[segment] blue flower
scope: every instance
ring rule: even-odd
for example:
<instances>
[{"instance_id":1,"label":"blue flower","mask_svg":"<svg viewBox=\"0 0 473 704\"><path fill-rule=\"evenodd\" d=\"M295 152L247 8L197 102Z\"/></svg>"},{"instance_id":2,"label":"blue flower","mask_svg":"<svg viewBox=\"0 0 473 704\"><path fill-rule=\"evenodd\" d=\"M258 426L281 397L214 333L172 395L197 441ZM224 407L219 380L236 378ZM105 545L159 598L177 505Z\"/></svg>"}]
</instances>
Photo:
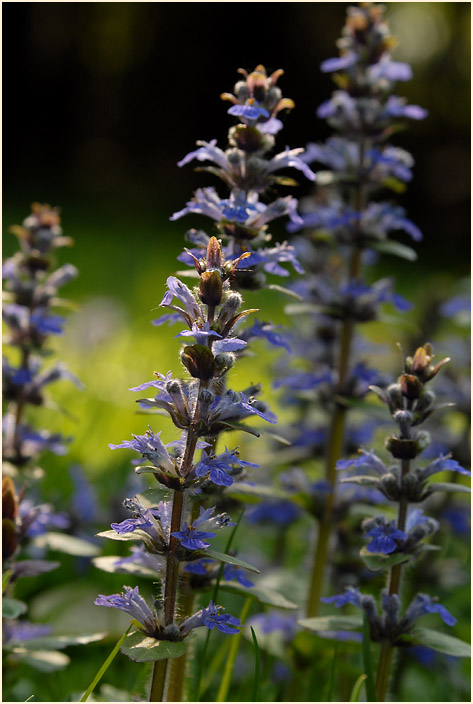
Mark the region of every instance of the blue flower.
<instances>
[{"instance_id":1,"label":"blue flower","mask_svg":"<svg viewBox=\"0 0 473 704\"><path fill-rule=\"evenodd\" d=\"M457 460L452 459L450 455L441 455L436 459L420 471L420 476L424 480L437 473L444 471L454 471L467 476L471 476L471 472L461 466Z\"/></svg>"},{"instance_id":2,"label":"blue flower","mask_svg":"<svg viewBox=\"0 0 473 704\"><path fill-rule=\"evenodd\" d=\"M52 633L52 626L47 624L35 624L25 621L13 621L9 619L5 619L3 625L3 631L4 645L13 646L11 645L20 644L27 641L48 636Z\"/></svg>"},{"instance_id":3,"label":"blue flower","mask_svg":"<svg viewBox=\"0 0 473 704\"><path fill-rule=\"evenodd\" d=\"M152 636L156 635L156 622L155 615L140 594L138 587L131 588L125 585L122 593L108 596L100 595L94 601L95 605L117 608L127 613L139 622L143 627L146 633Z\"/></svg>"},{"instance_id":4,"label":"blue flower","mask_svg":"<svg viewBox=\"0 0 473 704\"><path fill-rule=\"evenodd\" d=\"M232 478L226 471L232 472L232 465L236 464L240 467L250 466L257 469L258 465L240 460L238 454L238 447L231 451L225 448L225 452L217 456L207 455L203 456L199 463L197 463L194 469L196 476L202 477L210 473L209 478L214 484L224 486L230 486L233 482Z\"/></svg>"},{"instance_id":5,"label":"blue flower","mask_svg":"<svg viewBox=\"0 0 473 704\"><path fill-rule=\"evenodd\" d=\"M260 322L257 318L253 318L253 325L245 330L245 336L249 339L260 337L264 337L272 344L276 346L283 347L287 352L292 353L289 345L282 335L275 332L273 324Z\"/></svg>"},{"instance_id":6,"label":"blue flower","mask_svg":"<svg viewBox=\"0 0 473 704\"><path fill-rule=\"evenodd\" d=\"M206 566L208 564L214 564L214 561L210 559L205 558L198 560L185 564L184 571L189 573L194 574L201 576L207 576L209 573Z\"/></svg>"},{"instance_id":7,"label":"blue flower","mask_svg":"<svg viewBox=\"0 0 473 704\"><path fill-rule=\"evenodd\" d=\"M416 620L425 615L438 613L445 624L451 626L455 625L457 621L447 609L429 596L421 593L419 593L414 597L405 614L404 619L411 626Z\"/></svg>"},{"instance_id":8,"label":"blue flower","mask_svg":"<svg viewBox=\"0 0 473 704\"><path fill-rule=\"evenodd\" d=\"M238 633L241 626L241 622L239 618L234 617L229 614L221 614L222 607L215 605L210 601L208 607L202 609L181 624L181 633L186 634L192 629L204 626L213 631L215 627L221 632L227 634L233 634Z\"/></svg>"},{"instance_id":9,"label":"blue flower","mask_svg":"<svg viewBox=\"0 0 473 704\"><path fill-rule=\"evenodd\" d=\"M251 587L255 584L249 580L245 575L245 573L242 568L229 564L225 564L224 569L223 575L225 580L230 581L236 581L245 587Z\"/></svg>"},{"instance_id":10,"label":"blue flower","mask_svg":"<svg viewBox=\"0 0 473 704\"><path fill-rule=\"evenodd\" d=\"M397 550L400 546L397 541L403 541L407 539L407 534L395 527L395 520L388 524L379 524L367 532L366 536L373 539L367 546L367 550L372 553L390 554Z\"/></svg>"},{"instance_id":11,"label":"blue flower","mask_svg":"<svg viewBox=\"0 0 473 704\"><path fill-rule=\"evenodd\" d=\"M59 335L63 333L63 326L65 322L65 318L56 315L52 315L47 312L41 312L36 308L36 312L31 315L30 320L30 324L40 333L46 335Z\"/></svg>"},{"instance_id":12,"label":"blue flower","mask_svg":"<svg viewBox=\"0 0 473 704\"><path fill-rule=\"evenodd\" d=\"M144 435L133 435L134 439L130 441L124 441L119 444L109 444L109 448L113 450L118 449L132 449L141 454L143 457L152 462L155 467L161 468L165 471L171 473L175 473L175 465L166 448L160 439L161 431L156 434L152 431L150 426ZM150 382L153 386L155 382Z\"/></svg>"},{"instance_id":13,"label":"blue flower","mask_svg":"<svg viewBox=\"0 0 473 704\"><path fill-rule=\"evenodd\" d=\"M296 505L290 501L282 500L281 501L265 502L261 502L247 517L248 521L252 523L275 523L278 525L288 525L299 517L300 512Z\"/></svg>"},{"instance_id":14,"label":"blue flower","mask_svg":"<svg viewBox=\"0 0 473 704\"><path fill-rule=\"evenodd\" d=\"M184 523L184 528L180 531L176 531L171 533L172 536L178 539L183 547L189 550L201 550L209 547L210 543L203 541L216 536L216 533L202 531L198 531L197 528L203 523L209 520L214 509L208 509L204 511L201 506L200 512L200 516L189 526L187 522Z\"/></svg>"},{"instance_id":15,"label":"blue flower","mask_svg":"<svg viewBox=\"0 0 473 704\"><path fill-rule=\"evenodd\" d=\"M194 337L197 344L203 345L207 345L209 338L221 338L221 335L214 331L210 329L210 324L207 322L203 323L199 323L193 322L191 330L186 330L182 331L174 337Z\"/></svg>"},{"instance_id":16,"label":"blue flower","mask_svg":"<svg viewBox=\"0 0 473 704\"><path fill-rule=\"evenodd\" d=\"M344 470L350 467L361 470L371 470L380 475L384 474L388 471L386 467L379 457L374 454L374 450L367 451L360 449L357 457L351 459L339 460L336 465L336 470Z\"/></svg>"},{"instance_id":17,"label":"blue flower","mask_svg":"<svg viewBox=\"0 0 473 704\"><path fill-rule=\"evenodd\" d=\"M247 624L257 626L264 635L269 634L277 631L281 631L285 642L289 643L294 637L297 630L297 621L295 617L291 615L285 615L272 611L274 612L260 613L250 618Z\"/></svg>"},{"instance_id":18,"label":"blue flower","mask_svg":"<svg viewBox=\"0 0 473 704\"><path fill-rule=\"evenodd\" d=\"M338 57L327 59L323 61L320 67L321 71L328 73L343 70L352 66L358 62L358 56L355 54L350 52Z\"/></svg>"},{"instance_id":19,"label":"blue flower","mask_svg":"<svg viewBox=\"0 0 473 704\"><path fill-rule=\"evenodd\" d=\"M269 113L266 109L259 105L258 101L250 98L243 104L238 104L234 105L228 109L227 113L233 116L243 117L244 118L251 121L256 120L260 117L264 117L269 118Z\"/></svg>"},{"instance_id":20,"label":"blue flower","mask_svg":"<svg viewBox=\"0 0 473 704\"><path fill-rule=\"evenodd\" d=\"M170 276L167 280L168 289L159 306L171 308L181 315L191 328L193 322L200 319L202 314L199 306L193 294L187 286L174 276ZM175 296L184 306L184 309L174 305L171 302Z\"/></svg>"},{"instance_id":21,"label":"blue flower","mask_svg":"<svg viewBox=\"0 0 473 704\"><path fill-rule=\"evenodd\" d=\"M361 599L362 601L362 596L359 590L353 587L347 587L345 593L329 597L322 597L321 600L324 603L331 604L333 603L336 608L340 608L348 604L351 604L361 609L362 608Z\"/></svg>"}]
</instances>

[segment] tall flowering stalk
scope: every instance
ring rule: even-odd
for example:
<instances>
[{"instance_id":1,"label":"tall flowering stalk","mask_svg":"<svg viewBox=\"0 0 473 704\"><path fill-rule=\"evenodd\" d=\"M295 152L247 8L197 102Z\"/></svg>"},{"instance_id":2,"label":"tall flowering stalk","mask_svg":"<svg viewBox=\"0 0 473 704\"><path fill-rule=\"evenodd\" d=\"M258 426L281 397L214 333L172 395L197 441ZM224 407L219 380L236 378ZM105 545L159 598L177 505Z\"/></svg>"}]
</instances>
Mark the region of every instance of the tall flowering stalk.
<instances>
[{"instance_id":1,"label":"tall flowering stalk","mask_svg":"<svg viewBox=\"0 0 473 704\"><path fill-rule=\"evenodd\" d=\"M440 455L424 466L420 466L419 457L431 443L429 433L419 427L438 407L434 392L427 386L449 358L434 365L431 344L416 349L415 355L405 358L403 372L396 382L384 389L372 388L388 408L398 431L386 438L385 446L392 457L392 464L387 464L372 451L360 450L357 458L338 461L337 469L356 468L358 475L342 481L367 485L376 489L389 501L397 505L397 518L393 520L380 515L364 520L363 527L368 543L361 553L370 568L376 571L388 570L387 585L380 597L381 614L373 596L361 594L358 589L350 587L341 595L321 599L326 603L332 603L339 608L349 603L362 610L368 622L370 638L381 645L376 678L376 701L384 701L388 687L394 648L419 643L449 654L464 657L469 655L469 645L457 639L432 630L418 627L417 620L427 614L438 614L447 626L455 626L456 618L434 598L422 593L416 594L407 607L403 609L401 597L402 575L406 565L425 554L430 547L426 541L440 526L436 520L425 515L419 505L436 492L469 491L464 485L428 481L439 472L451 471L470 476L470 472L462 467L448 455ZM302 625L317 629L317 619L307 619ZM352 627L359 625L355 619Z\"/></svg>"},{"instance_id":2,"label":"tall flowering stalk","mask_svg":"<svg viewBox=\"0 0 473 704\"><path fill-rule=\"evenodd\" d=\"M225 261L219 241L213 236L209 241L205 258L195 261L200 284L192 291L174 276L167 278L168 290L160 304L179 316L186 326L178 335L187 342L181 349L180 359L191 378L186 380L175 379L169 371L167 375L156 373L156 379L136 387L133 391L156 390L156 396L139 400L141 408L165 410L181 433L180 439L166 445L151 428L143 435L117 445L110 445L111 449L123 448L136 450L148 464L136 466L136 473L151 472L159 484L171 493L171 499L146 507L135 498L124 503L133 516L105 533L106 537L121 540L141 540L144 548L143 560L161 577L162 589L152 609L139 594L138 588L125 587L123 594L108 596L100 595L95 604L123 609L135 618L137 629L126 640L123 650L132 660L156 660L149 697L151 701L175 700L182 683L175 682L169 674L168 661L183 656L191 630L199 627L216 628L224 633L237 633L240 621L211 602L195 613L182 617L177 613L178 589L182 567L205 557L247 568L255 569L233 557L210 550L210 540L216 536L216 530L232 524L225 513L215 515L215 507L193 511L193 505L200 500L201 488L210 481L218 485L227 483L235 465L251 464L239 460L236 452L227 450L219 455L214 452L216 436L223 431L246 430L240 423L245 418L258 416L271 422L275 420L258 410L255 399L229 389L225 391L224 378L232 365L236 351L247 345L233 334L236 323L252 311L239 311L242 300L240 294L232 290L232 277L241 258ZM201 461L195 458L196 451L209 448Z\"/></svg>"},{"instance_id":3,"label":"tall flowering stalk","mask_svg":"<svg viewBox=\"0 0 473 704\"><path fill-rule=\"evenodd\" d=\"M375 250L415 258L413 250L388 239L388 232L403 230L417 241L422 235L401 209L387 201L373 201L373 197L379 190L387 187L399 193L412 178L413 159L409 153L387 143L401 118L422 119L427 113L417 105L407 105L405 99L392 94L395 82L412 77L409 65L391 60L390 52L395 44L383 19L383 6L363 2L359 7L349 7L342 38L338 41L341 56L324 61L322 71L333 73L339 89L317 109L319 117L325 118L338 133L324 144L309 144L304 158L308 163L317 162L329 168L316 174L317 194L302 215L292 215L291 231L306 229L309 237L293 242L312 271L294 288L305 301L302 305L292 307L292 311L313 313L312 342L304 338L299 345L306 360L308 343L313 368L303 373L289 375L285 383L291 388L317 389L330 416L326 437L325 479L328 488L313 561L307 611L310 617L317 613L325 575L328 549L332 533L337 482L336 463L343 451L347 436L346 427L347 411L365 397L370 384L380 383L380 375L363 361L354 360L356 327L360 324L377 318L380 304L390 302L403 311L410 307L403 298L394 293L392 280L384 279L370 285L363 280L364 268Z\"/></svg>"},{"instance_id":4,"label":"tall flowering stalk","mask_svg":"<svg viewBox=\"0 0 473 704\"><path fill-rule=\"evenodd\" d=\"M36 576L57 568L60 563L38 558L38 548L31 559L29 546L51 529L67 529L71 523L66 513L56 513L52 506L39 500L37 483L45 474L39 465L44 463L43 453L50 452L60 455L66 454L66 440L59 434L36 428L31 423L31 410L51 404L47 391L50 384L65 378L80 386L78 381L62 362L44 364L43 360L51 355L50 337L61 334L66 319L56 313L56 308L68 307L68 302L58 297L59 289L77 276L77 269L71 263L56 267L54 256L56 249L73 244L71 238L63 236L58 209L34 202L31 214L18 226L12 227L11 232L18 238L20 250L3 262L4 295L3 318L7 328L5 355L3 359L3 396L6 406L3 422L2 516L3 554L4 633L3 646L9 652L12 663L25 660L41 669L43 656L35 648L43 651L48 648L47 636L53 628L46 624L33 624L18 618L27 611L27 606L13 597L15 583L19 578ZM68 663L68 656L55 652L55 667L62 667ZM75 543L75 552L84 545ZM64 549L64 540L56 549ZM63 645L74 643L74 637ZM51 647L58 647L57 640Z\"/></svg>"}]
</instances>

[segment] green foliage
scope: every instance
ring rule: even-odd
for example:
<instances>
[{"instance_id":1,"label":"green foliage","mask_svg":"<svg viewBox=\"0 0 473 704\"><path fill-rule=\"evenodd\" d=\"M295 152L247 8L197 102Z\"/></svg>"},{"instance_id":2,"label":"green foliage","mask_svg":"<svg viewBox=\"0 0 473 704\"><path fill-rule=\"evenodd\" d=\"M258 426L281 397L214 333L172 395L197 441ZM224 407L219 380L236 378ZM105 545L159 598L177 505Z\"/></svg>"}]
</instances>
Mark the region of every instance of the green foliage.
<instances>
[{"instance_id":1,"label":"green foliage","mask_svg":"<svg viewBox=\"0 0 473 704\"><path fill-rule=\"evenodd\" d=\"M121 652L126 655L135 662L146 662L176 658L182 656L186 651L187 644L183 641L176 642L160 640L151 637L140 631L131 631L126 637L121 647Z\"/></svg>"}]
</instances>

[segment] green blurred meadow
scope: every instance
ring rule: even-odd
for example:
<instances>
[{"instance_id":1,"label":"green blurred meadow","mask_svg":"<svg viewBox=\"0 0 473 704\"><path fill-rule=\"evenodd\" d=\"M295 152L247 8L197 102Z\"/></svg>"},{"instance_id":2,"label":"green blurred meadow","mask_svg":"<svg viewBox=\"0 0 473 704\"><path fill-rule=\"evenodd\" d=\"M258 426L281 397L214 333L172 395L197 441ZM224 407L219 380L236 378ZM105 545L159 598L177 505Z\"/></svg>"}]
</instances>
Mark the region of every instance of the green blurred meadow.
<instances>
[{"instance_id":1,"label":"green blurred meadow","mask_svg":"<svg viewBox=\"0 0 473 704\"><path fill-rule=\"evenodd\" d=\"M180 373L178 327L153 327L168 276L184 267L175 259L182 250L186 228L204 226L197 218L170 222L168 217L188 200L193 189L208 183L207 176L175 166L198 138L225 140L229 122L218 95L232 87L238 66L252 67L261 61L287 70L281 85L297 106L279 145L297 146L327 137L327 127L315 118L315 109L332 89L329 79L318 72L320 61L334 54L334 43L343 22L346 3L234 3L233 26L224 3L56 3L4 4L5 49L10 69L5 82L3 257L15 252L16 239L8 233L9 225L21 223L34 200L61 206L63 232L74 239L74 247L60 253L60 262L69 261L79 268L79 277L62 292L78 309L69 311L66 333L52 342L56 354L84 383L83 391L64 381L51 388L51 408L39 408L31 418L37 425L72 437L67 456L43 455L42 495L59 509L68 510L74 489L67 468L79 464L97 491L100 509L93 532L106 529L117 516L133 475L127 451L111 452L107 446L143 432L148 422L168 442L178 437L168 418L138 414L131 387L151 379L154 371ZM415 153L417 165L413 182L400 201L425 234L416 264L384 256L369 275L396 277L398 291L417 304L412 312L400 318L390 309L391 322L366 325L367 337L393 350L378 362L394 375L399 363L396 341L421 340L431 302L469 291L469 3L387 3L394 29L402 38L396 58L413 62L415 78L403 91L413 101L429 108L429 120L396 137L397 143ZM54 553L62 567L50 573L18 583L17 598L28 600L31 620L52 623L56 634L106 631L103 642L66 649L72 663L48 678L28 665L4 673L4 696L13 701L77 701L129 622L124 613L92 605L97 593L112 594L134 578L97 571L86 559ZM268 528L261 529L261 550L256 548L251 527L240 526L236 543L242 557L262 566L260 578L294 599L303 599L300 564L314 535L312 522L305 518L289 529L286 563L299 576L294 587L280 572L263 570L275 543ZM405 701L468 701L468 661L454 668L443 662L435 670L401 657L399 698ZM293 416L273 389L272 364L280 354L259 341L232 371L230 381L237 390L261 381L265 397L283 424ZM454 563L457 582L441 602L460 616L456 636L469 640L468 548L465 542L446 538L441 559ZM96 701L118 701L142 690L146 668L118 655L95 694ZM245 294L246 307L261 309L258 318L284 324L299 324L284 313L287 297L275 290ZM323 701L325 675L333 657L333 643L325 640L319 647L304 701ZM252 675L251 642L243 642L231 693L232 701L246 700ZM244 456L271 469L271 444L264 432L261 440L245 434L237 439ZM337 666L353 684L359 673L357 644L340 647ZM265 655L261 696L267 701L279 701L283 689L271 673L274 662ZM241 597L226 594L223 605L237 615L244 604ZM209 662L227 647L223 636L212 636ZM445 342L460 330L453 320L445 322L441 335ZM127 554L121 543L103 544L103 554ZM145 596L151 593L149 581L136 579ZM276 241L286 238L283 226L273 228ZM218 686L212 681L206 696L213 701ZM253 42L240 42L250 26ZM298 195L308 194L308 187L300 185ZM341 689L339 700L350 693Z\"/></svg>"}]
</instances>

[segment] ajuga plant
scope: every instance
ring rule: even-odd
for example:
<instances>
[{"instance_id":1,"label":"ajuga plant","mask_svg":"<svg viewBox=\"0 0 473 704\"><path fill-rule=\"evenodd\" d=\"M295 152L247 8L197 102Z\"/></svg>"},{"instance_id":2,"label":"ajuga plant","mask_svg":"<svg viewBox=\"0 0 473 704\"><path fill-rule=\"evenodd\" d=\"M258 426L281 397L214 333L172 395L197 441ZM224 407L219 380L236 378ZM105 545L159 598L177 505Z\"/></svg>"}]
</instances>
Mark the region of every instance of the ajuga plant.
<instances>
[{"instance_id":1,"label":"ajuga plant","mask_svg":"<svg viewBox=\"0 0 473 704\"><path fill-rule=\"evenodd\" d=\"M416 253L404 245L389 239L390 232L403 230L416 240L421 239L420 231L391 200L377 200L385 189L400 193L412 177L413 159L409 153L387 142L399 128L403 118L422 119L426 114L420 106L406 104L406 100L393 94L395 82L411 78L410 66L392 60L390 52L396 43L383 18L384 6L362 2L359 7L348 6L346 23L339 43L340 56L323 62L322 71L332 73L338 88L318 109L318 116L327 120L337 133L322 144L309 144L303 157L305 161L324 165L327 170L316 170L316 190L314 198L304 200L302 213L291 213L290 231L304 230L304 235L294 239L293 243L308 272L292 286L304 302L287 307L290 313L307 314L306 326L297 325L291 344L298 357L297 368L279 369L277 386L285 386L287 397L299 403L302 413L292 441L306 452L306 456L323 456L325 465L323 483L314 487L306 502L318 522L319 530L312 563L307 612L311 617L317 613L324 582L329 545L339 513L347 504L341 494L337 503L335 466L342 453L363 434L372 432L376 424L363 422L347 425L348 411L361 406L371 384L383 384L381 374L368 363L371 349L356 336L360 325L381 318L379 306L388 302L403 311L410 307L407 302L395 292L390 278L366 283L366 268L378 251L414 259Z\"/></svg>"},{"instance_id":2,"label":"ajuga plant","mask_svg":"<svg viewBox=\"0 0 473 704\"><path fill-rule=\"evenodd\" d=\"M3 516L3 598L4 630L3 645L9 654L10 664L24 661L39 669L64 667L69 659L65 654L45 651L61 646L60 641L49 641L46 637L52 630L48 624L34 624L20 618L27 610L27 605L13 597L17 579L36 576L58 567L60 563L39 558L35 540L51 529L66 529L69 525L69 517L63 512L56 512L40 493L41 480L47 470L47 451L61 456L66 453L67 440L60 435L34 426L32 420L40 417L34 409L54 406L47 393L48 385L60 379L70 380L80 387L80 383L62 362L44 363L53 353L50 349L50 336L62 334L65 319L56 313L56 309L70 306L67 301L58 297L59 289L77 276L77 270L71 263L56 267L54 254L57 249L72 244L71 238L63 236L58 209L34 203L30 214L20 226L11 227L11 232L18 238L20 249L3 263L4 292L3 297L3 318L6 325L5 354L3 361L3 398L4 402L2 492ZM75 642L73 638L64 640L62 647ZM33 557L29 554L29 547L34 548ZM59 543L55 549L63 549Z\"/></svg>"},{"instance_id":3,"label":"ajuga plant","mask_svg":"<svg viewBox=\"0 0 473 704\"><path fill-rule=\"evenodd\" d=\"M171 455L152 431L118 447L132 447L153 463L151 467L137 467L136 472L151 471L162 485L174 493L172 502L161 502L157 508L146 509L135 501L126 501L135 518L122 524L113 524L106 536L115 538L145 530L144 549L135 548L129 560L162 574L162 591L152 617L125 641L124 649L133 659L137 651L127 644L142 639L144 630L159 643L144 659L164 659L154 666L150 698L181 699L186 647L191 630L201 625L227 633L238 633L239 618L223 614L213 603L193 614L193 589L220 583L220 578L246 588L253 586L240 569L244 563L231 556L222 556L208 549L215 533L196 529L232 525L223 508L236 503L225 501L224 490L256 464L240 459L237 449L216 453L219 434L232 429L243 429L238 421L255 414L274 424L276 418L256 396L261 388L255 384L240 394L226 388L226 374L251 337L264 336L277 345L284 342L270 327L257 321L238 338L232 336L235 324L252 311L238 312L243 299L237 289L263 287L267 274L289 275L280 263L291 262L298 272L302 270L291 247L284 243L271 248L262 247L271 238L266 225L275 218L294 212L298 202L288 195L265 205L259 198L273 191L276 183L295 183L274 174L277 170L292 166L313 180L313 173L300 157L302 149L288 150L270 159L266 154L274 145L273 135L283 126L277 116L283 108L293 108L292 100L283 99L276 83L282 70L268 77L263 66L258 67L235 86L235 95L225 94L221 97L234 103L228 112L240 120L229 132L229 147L224 153L214 142L198 142L199 148L180 161L180 167L193 159L215 163L203 169L220 177L230 192L222 199L214 188L200 188L184 209L170 218L175 220L186 214L203 214L215 221L215 234L228 242L224 247L213 235L191 229L186 238L196 246L179 257L194 268L200 284L192 292L174 276L168 279L168 292L161 303L173 311L157 319L154 324L185 322L187 326L177 337L195 337L196 344L183 347L180 359L193 379L180 382L167 376L139 387L156 386L160 392L155 399L140 402L147 408L156 406L169 412L175 425L183 431L181 440L171 444L174 449ZM100 597L96 603L131 610L139 595L128 587L122 596ZM289 608L296 606L278 595L277 605ZM217 568L215 560L227 561L224 570ZM121 569L129 558L114 562ZM202 450L200 461L194 457L196 450ZM175 296L184 307L172 304Z\"/></svg>"},{"instance_id":4,"label":"ajuga plant","mask_svg":"<svg viewBox=\"0 0 473 704\"><path fill-rule=\"evenodd\" d=\"M392 519L381 514L366 519L362 524L368 544L362 551L374 571L388 571L387 587L381 592L380 611L373 595L360 593L358 589L349 586L342 595L326 597L321 600L339 607L352 603L363 612L370 639L381 645L376 678L376 701L385 701L394 649L414 644L422 644L439 651L459 657L469 657L469 644L444 633L418 626L417 620L428 614L438 614L447 626L455 626L456 618L435 598L423 593L417 593L408 604L403 604L401 596L402 574L409 564L433 548L427 541L439 528L438 522L424 514L420 505L436 492L469 491L461 484L428 481L438 473L452 471L467 475L471 474L449 455L441 455L426 464L419 456L430 443L429 433L420 427L438 407L435 394L430 387L430 382L449 359L445 359L434 365L432 346L428 343L404 359L403 371L396 382L383 389L371 387L389 409L396 431L385 439L385 447L391 456L391 461L386 463L372 451L360 450L357 458L337 461L337 469L353 468L362 473L342 481L368 485L377 490L391 503L397 506L397 517ZM317 627L317 619L308 619L303 623L308 627ZM362 621L355 618L350 622L352 628L361 627Z\"/></svg>"},{"instance_id":5,"label":"ajuga plant","mask_svg":"<svg viewBox=\"0 0 473 704\"><path fill-rule=\"evenodd\" d=\"M244 430L242 419L258 416L272 423L274 419L260 411L254 398L225 388L224 378L232 365L235 351L245 346L245 342L233 335L235 324L252 311L240 311L242 296L232 289L232 279L242 255L235 260L225 260L218 239L211 237L208 243L206 256L195 262L200 284L192 291L173 275L167 279L168 290L161 304L179 315L186 327L177 337L194 338L194 343L182 346L180 358L190 378L178 380L169 372L132 389L139 392L149 388L158 391L154 398L141 399L138 404L146 409L164 409L181 432L180 438L166 445L151 428L143 435L117 445L110 445L111 449L129 448L138 452L147 463L136 468L136 473L151 472L159 484L170 492L171 498L147 506L135 498L125 501L132 517L119 524L112 524L112 530L105 533L106 537L121 540L141 540L147 555L147 564L161 576L153 605L149 605L139 593L138 587L125 587L122 593L109 596L99 595L95 604L123 609L133 617L135 628L125 640L122 650L134 661L155 661L150 691L150 701L179 700L183 676L170 666L171 659L184 656L192 630L200 627L215 628L226 634L238 633L241 620L225 612L211 600L208 605L185 617L177 608L182 568L206 557L239 567L252 568L237 558L211 550L209 540L217 536L215 531L233 524L226 513L216 513L215 507L204 508L201 502L202 487L207 483L226 484L235 466L252 465L239 459L236 450L215 454L216 437L223 431ZM204 450L201 460L195 457L196 450Z\"/></svg>"}]
</instances>

